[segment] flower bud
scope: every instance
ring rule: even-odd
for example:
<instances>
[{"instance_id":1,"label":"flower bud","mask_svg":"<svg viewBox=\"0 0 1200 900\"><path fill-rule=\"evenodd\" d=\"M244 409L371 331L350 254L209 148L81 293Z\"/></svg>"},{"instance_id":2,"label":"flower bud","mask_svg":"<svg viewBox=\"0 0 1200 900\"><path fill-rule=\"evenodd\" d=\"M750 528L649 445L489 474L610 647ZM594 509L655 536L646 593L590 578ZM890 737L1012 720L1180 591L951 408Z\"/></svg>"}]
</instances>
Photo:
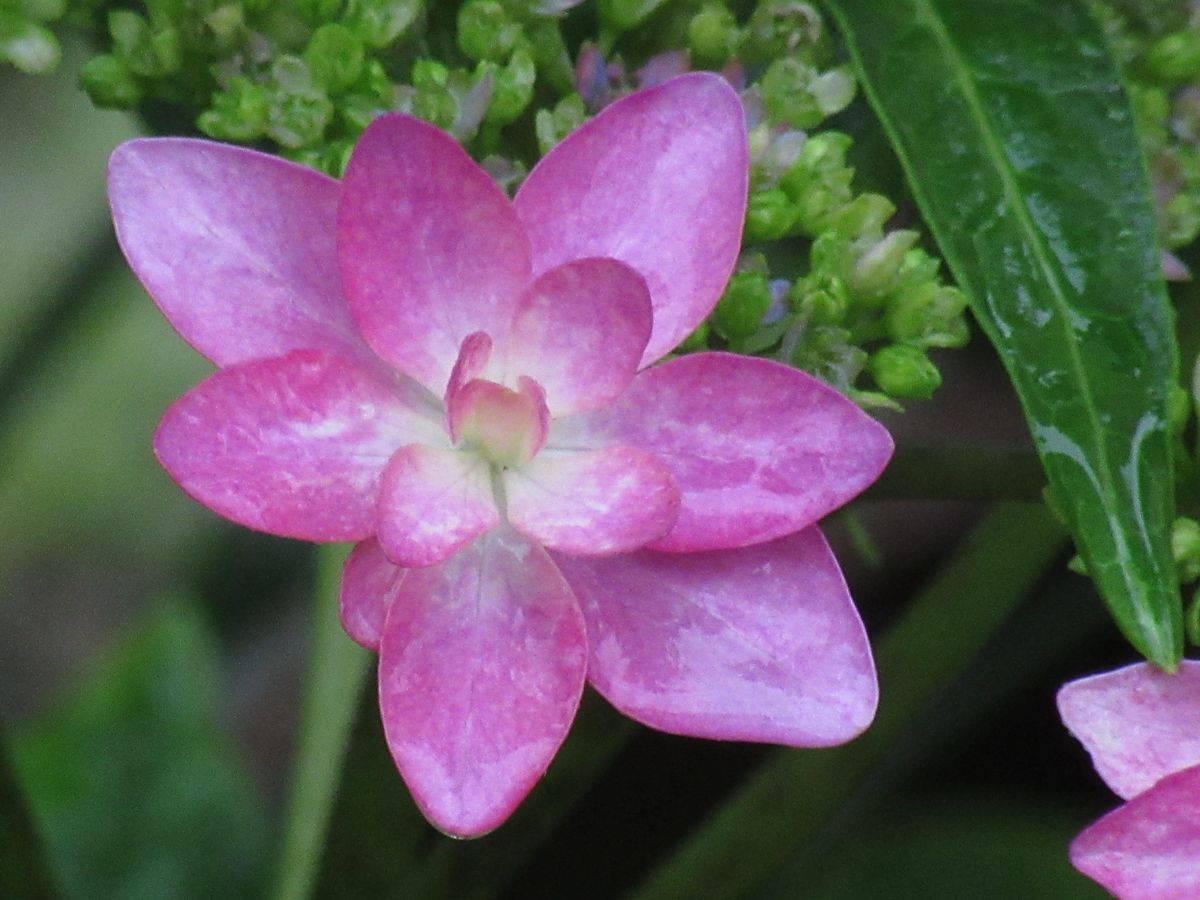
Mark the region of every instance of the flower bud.
<instances>
[{"instance_id":1,"label":"flower bud","mask_svg":"<svg viewBox=\"0 0 1200 900\"><path fill-rule=\"evenodd\" d=\"M969 331L963 314L967 305L966 297L958 289L928 281L892 295L888 301L884 319L888 336L895 341L925 348L934 347L942 348L963 346L969 338Z\"/></svg>"},{"instance_id":2,"label":"flower bud","mask_svg":"<svg viewBox=\"0 0 1200 900\"><path fill-rule=\"evenodd\" d=\"M602 23L620 31L629 30L638 24L663 4L666 0L599 0L599 13Z\"/></svg>"},{"instance_id":3,"label":"flower bud","mask_svg":"<svg viewBox=\"0 0 1200 900\"><path fill-rule=\"evenodd\" d=\"M1191 415L1192 400L1189 392L1180 385L1174 384L1168 396L1168 426L1171 434L1177 436L1181 434L1186 427Z\"/></svg>"},{"instance_id":4,"label":"flower bud","mask_svg":"<svg viewBox=\"0 0 1200 900\"><path fill-rule=\"evenodd\" d=\"M849 278L849 286L853 292L872 300L882 298L895 284L906 254L919 238L918 232L909 230L897 230L889 233L859 257Z\"/></svg>"},{"instance_id":5,"label":"flower bud","mask_svg":"<svg viewBox=\"0 0 1200 900\"><path fill-rule=\"evenodd\" d=\"M717 67L723 64L734 55L741 37L741 33L733 13L721 3L708 3L692 19L688 27L688 49L697 65Z\"/></svg>"},{"instance_id":6,"label":"flower bud","mask_svg":"<svg viewBox=\"0 0 1200 900\"><path fill-rule=\"evenodd\" d=\"M941 383L941 377L936 367L921 349L907 344L894 344L875 351L868 362L868 370L881 389L893 397L913 399L928 399Z\"/></svg>"},{"instance_id":7,"label":"flower bud","mask_svg":"<svg viewBox=\"0 0 1200 900\"><path fill-rule=\"evenodd\" d=\"M852 238L868 234L880 234L885 223L895 213L895 206L886 196L873 193L865 193L857 196L853 200L830 215L828 226L843 236Z\"/></svg>"},{"instance_id":8,"label":"flower bud","mask_svg":"<svg viewBox=\"0 0 1200 900\"><path fill-rule=\"evenodd\" d=\"M381 48L390 45L413 24L423 9L423 0L348 0L347 8L342 20L368 47Z\"/></svg>"},{"instance_id":9,"label":"flower bud","mask_svg":"<svg viewBox=\"0 0 1200 900\"><path fill-rule=\"evenodd\" d=\"M498 0L468 0L459 9L457 20L457 45L469 59L480 61L486 60L499 63L507 60L524 40L522 25L510 17L509 13Z\"/></svg>"},{"instance_id":10,"label":"flower bud","mask_svg":"<svg viewBox=\"0 0 1200 900\"><path fill-rule=\"evenodd\" d=\"M153 36L149 24L137 13L127 10L115 10L108 13L108 28L113 41L114 54L123 59L131 71L138 75L151 77L161 74L161 64L153 44Z\"/></svg>"},{"instance_id":11,"label":"flower bud","mask_svg":"<svg viewBox=\"0 0 1200 900\"><path fill-rule=\"evenodd\" d=\"M770 284L766 276L759 271L742 271L734 274L714 311L713 324L720 335L730 340L747 337L757 330L769 308L772 300Z\"/></svg>"},{"instance_id":12,"label":"flower bud","mask_svg":"<svg viewBox=\"0 0 1200 900\"><path fill-rule=\"evenodd\" d=\"M849 293L843 280L837 276L826 273L813 273L806 278L797 280L789 292L788 298L792 308L811 324L816 326L839 325L846 319L850 306Z\"/></svg>"},{"instance_id":13,"label":"flower bud","mask_svg":"<svg viewBox=\"0 0 1200 900\"><path fill-rule=\"evenodd\" d=\"M1172 248L1185 246L1193 241L1200 233L1200 197L1189 191L1183 191L1170 199L1162 208L1160 227L1164 244Z\"/></svg>"},{"instance_id":14,"label":"flower bud","mask_svg":"<svg viewBox=\"0 0 1200 900\"><path fill-rule=\"evenodd\" d=\"M1147 52L1145 59L1146 67L1153 76L1167 83L1175 84L1194 80L1200 77L1200 30L1190 29L1166 35L1154 43Z\"/></svg>"},{"instance_id":15,"label":"flower bud","mask_svg":"<svg viewBox=\"0 0 1200 900\"><path fill-rule=\"evenodd\" d=\"M267 90L244 77L234 79L226 90L214 94L211 107L200 114L197 121L198 128L208 136L218 139L244 142L253 140L263 135L266 128L270 102Z\"/></svg>"},{"instance_id":16,"label":"flower bud","mask_svg":"<svg viewBox=\"0 0 1200 900\"><path fill-rule=\"evenodd\" d=\"M584 122L588 116L582 98L577 94L571 94L563 98L552 110L539 110L535 118L535 130L540 152L543 156L566 135Z\"/></svg>"},{"instance_id":17,"label":"flower bud","mask_svg":"<svg viewBox=\"0 0 1200 900\"><path fill-rule=\"evenodd\" d=\"M133 108L140 101L142 92L141 82L124 61L116 56L108 54L93 57L83 64L79 73L81 85L97 107L125 109Z\"/></svg>"},{"instance_id":18,"label":"flower bud","mask_svg":"<svg viewBox=\"0 0 1200 900\"><path fill-rule=\"evenodd\" d=\"M1191 518L1181 517L1173 521L1171 533L1171 547L1181 584L1188 584L1200 577L1200 524Z\"/></svg>"},{"instance_id":19,"label":"flower bud","mask_svg":"<svg viewBox=\"0 0 1200 900\"><path fill-rule=\"evenodd\" d=\"M53 33L41 24L0 11L0 59L8 62L21 71L30 74L46 73L56 68L61 58L61 48Z\"/></svg>"},{"instance_id":20,"label":"flower bud","mask_svg":"<svg viewBox=\"0 0 1200 900\"><path fill-rule=\"evenodd\" d=\"M285 55L278 58L272 68L273 89L269 94L270 101L268 111L266 133L283 147L298 148L313 144L320 140L333 115L333 104L325 94L313 86L311 74L303 60L298 57Z\"/></svg>"},{"instance_id":21,"label":"flower bud","mask_svg":"<svg viewBox=\"0 0 1200 900\"><path fill-rule=\"evenodd\" d=\"M337 23L324 25L314 31L304 52L304 57L316 86L330 93L339 92L353 84L362 75L365 59L365 50L361 39L346 26Z\"/></svg>"},{"instance_id":22,"label":"flower bud","mask_svg":"<svg viewBox=\"0 0 1200 900\"><path fill-rule=\"evenodd\" d=\"M761 79L760 88L765 112L769 123L807 129L818 125L825 117L814 94L814 86L820 74L814 66L792 57L782 57L772 62Z\"/></svg>"},{"instance_id":23,"label":"flower bud","mask_svg":"<svg viewBox=\"0 0 1200 900\"><path fill-rule=\"evenodd\" d=\"M750 193L747 206L745 236L747 242L776 241L789 233L795 221L796 212L793 204L785 192L777 188Z\"/></svg>"},{"instance_id":24,"label":"flower bud","mask_svg":"<svg viewBox=\"0 0 1200 900\"><path fill-rule=\"evenodd\" d=\"M812 5L794 0L760 0L745 28L739 54L747 63L760 64L787 56L791 56L803 62L814 63L822 61L829 51L828 37L822 18Z\"/></svg>"},{"instance_id":25,"label":"flower bud","mask_svg":"<svg viewBox=\"0 0 1200 900\"><path fill-rule=\"evenodd\" d=\"M292 0L291 4L298 18L304 23L312 27L317 27L338 18L342 10L343 0Z\"/></svg>"},{"instance_id":26,"label":"flower bud","mask_svg":"<svg viewBox=\"0 0 1200 900\"><path fill-rule=\"evenodd\" d=\"M514 121L521 116L532 100L536 75L536 70L533 59L525 49L518 49L513 54L507 65L495 71L492 97L486 113L486 121L499 125L504 125Z\"/></svg>"}]
</instances>

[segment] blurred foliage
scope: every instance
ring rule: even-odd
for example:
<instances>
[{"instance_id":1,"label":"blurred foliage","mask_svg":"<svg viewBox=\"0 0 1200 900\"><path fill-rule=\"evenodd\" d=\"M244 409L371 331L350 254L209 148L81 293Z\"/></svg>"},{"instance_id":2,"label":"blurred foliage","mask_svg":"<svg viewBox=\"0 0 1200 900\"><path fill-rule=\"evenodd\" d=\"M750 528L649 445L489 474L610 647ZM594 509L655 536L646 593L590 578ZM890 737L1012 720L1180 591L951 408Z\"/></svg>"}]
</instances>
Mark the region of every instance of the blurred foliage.
<instances>
[{"instance_id":1,"label":"blurred foliage","mask_svg":"<svg viewBox=\"0 0 1200 900\"><path fill-rule=\"evenodd\" d=\"M13 745L13 756L66 897L84 900L259 896L268 846L264 815L240 763L216 731L213 691L218 681L213 645L196 604L182 600L164 605L151 622L114 651L46 721L25 731Z\"/></svg>"}]
</instances>

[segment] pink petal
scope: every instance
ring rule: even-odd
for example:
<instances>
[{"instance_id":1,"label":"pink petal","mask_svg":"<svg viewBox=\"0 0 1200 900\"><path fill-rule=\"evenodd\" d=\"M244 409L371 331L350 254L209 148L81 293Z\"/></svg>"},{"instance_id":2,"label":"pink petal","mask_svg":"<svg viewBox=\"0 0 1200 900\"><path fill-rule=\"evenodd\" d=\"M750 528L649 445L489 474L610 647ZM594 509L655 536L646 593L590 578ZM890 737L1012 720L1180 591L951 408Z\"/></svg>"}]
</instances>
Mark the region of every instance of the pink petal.
<instances>
[{"instance_id":1,"label":"pink petal","mask_svg":"<svg viewBox=\"0 0 1200 900\"><path fill-rule=\"evenodd\" d=\"M451 372L443 398L443 405L447 412L447 426L452 441L457 441L455 417L452 413L455 399L466 383L482 376L487 368L492 353L493 343L489 335L483 332L476 332L469 335L463 340L457 360Z\"/></svg>"},{"instance_id":2,"label":"pink petal","mask_svg":"<svg viewBox=\"0 0 1200 900\"><path fill-rule=\"evenodd\" d=\"M407 567L429 566L442 562L476 537L499 524L499 513L493 500L489 467L481 457L456 450L413 444L397 450L382 473L379 501L378 538L388 558L399 565Z\"/></svg>"},{"instance_id":3,"label":"pink petal","mask_svg":"<svg viewBox=\"0 0 1200 900\"><path fill-rule=\"evenodd\" d=\"M583 606L590 643L589 678L594 687L627 716L664 731L709 738L760 741L815 748L843 743L861 733L872 721L877 703L877 684L869 644L836 562L817 527L772 542L735 550L681 555L644 551L615 558L594 560L554 556Z\"/></svg>"},{"instance_id":4,"label":"pink petal","mask_svg":"<svg viewBox=\"0 0 1200 900\"><path fill-rule=\"evenodd\" d=\"M1155 786L1099 820L1078 836L1071 846L1070 855L1073 865L1122 900L1194 900L1200 896L1200 765L1166 777Z\"/></svg>"},{"instance_id":5,"label":"pink petal","mask_svg":"<svg viewBox=\"0 0 1200 900\"><path fill-rule=\"evenodd\" d=\"M683 505L675 528L653 547L675 553L743 546L780 537L810 525L847 502L875 480L890 458L893 446L887 431L838 392L800 371L772 361L720 353L701 353L674 359L640 373L616 404L579 418L556 423L547 446L596 446L618 441L646 450L665 462L681 492Z\"/></svg>"},{"instance_id":6,"label":"pink petal","mask_svg":"<svg viewBox=\"0 0 1200 900\"><path fill-rule=\"evenodd\" d=\"M369 360L373 357L358 336L341 291L335 248L338 182L310 169L270 155L201 140L169 138L129 141L114 151L109 164L109 192L118 239L133 270L175 328L199 351L222 366L308 348Z\"/></svg>"},{"instance_id":7,"label":"pink petal","mask_svg":"<svg viewBox=\"0 0 1200 900\"><path fill-rule=\"evenodd\" d=\"M510 532L493 531L438 567L413 570L405 577L388 615L380 651L379 689L384 728L394 760L423 812L437 827L454 836L477 836L494 828L507 818L544 772L564 738L579 704L586 665L586 642L583 621L571 591L545 551Z\"/></svg>"},{"instance_id":8,"label":"pink petal","mask_svg":"<svg viewBox=\"0 0 1200 900\"><path fill-rule=\"evenodd\" d=\"M540 455L522 467L504 472L508 519L514 527L545 546L566 553L592 556L624 553L640 547L668 532L679 513L679 494L666 467L653 456L632 447L617 445L599 450Z\"/></svg>"},{"instance_id":9,"label":"pink petal","mask_svg":"<svg viewBox=\"0 0 1200 900\"><path fill-rule=\"evenodd\" d=\"M154 438L155 453L168 472L195 500L242 525L278 535L316 541L362 540L374 532L379 473L396 447L414 440L438 440L441 428L432 411L424 409L412 383L385 383L369 369L317 351L300 349L282 357L243 363L217 372L179 399L166 412Z\"/></svg>"},{"instance_id":10,"label":"pink petal","mask_svg":"<svg viewBox=\"0 0 1200 900\"><path fill-rule=\"evenodd\" d=\"M339 595L340 619L344 629L354 641L369 650L377 650L388 609L407 570L397 566L387 559L378 541L368 540L357 544L347 559L344 567Z\"/></svg>"},{"instance_id":11,"label":"pink petal","mask_svg":"<svg viewBox=\"0 0 1200 900\"><path fill-rule=\"evenodd\" d=\"M601 406L618 397L632 381L651 331L652 311L644 280L630 267L611 259L584 259L552 269L540 276L519 301L509 341L507 371L510 379L523 374L531 377L544 387L551 414L557 416Z\"/></svg>"},{"instance_id":12,"label":"pink petal","mask_svg":"<svg viewBox=\"0 0 1200 900\"><path fill-rule=\"evenodd\" d=\"M1200 764L1200 662L1184 660L1177 675L1170 675L1145 662L1068 683L1059 691L1057 703L1063 721L1090 753L1097 771L1113 791L1127 799L1142 793L1167 775Z\"/></svg>"},{"instance_id":13,"label":"pink petal","mask_svg":"<svg viewBox=\"0 0 1200 900\"><path fill-rule=\"evenodd\" d=\"M747 196L748 164L744 116L737 95L719 76L696 72L621 99L565 139L536 166L519 191L514 204L529 235L535 272L541 273L568 262L588 257L612 257L630 265L646 279L654 306L653 333L641 359L646 363L657 359L687 336L714 307L734 266L739 249Z\"/></svg>"},{"instance_id":14,"label":"pink petal","mask_svg":"<svg viewBox=\"0 0 1200 900\"><path fill-rule=\"evenodd\" d=\"M338 254L344 285L353 314L369 344L379 355L441 396L464 338L476 331L487 332L495 341L506 335L514 305L530 277L528 242L505 194L449 135L420 120L397 114L378 117L363 134L347 166L338 218Z\"/></svg>"}]
</instances>

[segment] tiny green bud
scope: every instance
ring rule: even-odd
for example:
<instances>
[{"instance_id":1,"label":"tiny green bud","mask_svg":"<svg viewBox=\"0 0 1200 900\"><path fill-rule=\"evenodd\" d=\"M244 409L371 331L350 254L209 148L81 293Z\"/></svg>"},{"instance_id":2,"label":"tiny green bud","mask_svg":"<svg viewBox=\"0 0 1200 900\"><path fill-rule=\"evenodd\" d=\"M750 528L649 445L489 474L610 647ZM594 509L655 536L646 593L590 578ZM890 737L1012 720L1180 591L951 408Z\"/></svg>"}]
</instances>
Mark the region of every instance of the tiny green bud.
<instances>
[{"instance_id":1,"label":"tiny green bud","mask_svg":"<svg viewBox=\"0 0 1200 900\"><path fill-rule=\"evenodd\" d=\"M1185 613L1185 630L1187 634L1189 642L1194 646L1200 646L1200 589L1198 589L1193 596L1192 600Z\"/></svg>"},{"instance_id":2,"label":"tiny green bud","mask_svg":"<svg viewBox=\"0 0 1200 900\"><path fill-rule=\"evenodd\" d=\"M905 344L895 344L879 349L869 357L868 371L882 390L893 397L913 399L928 399L941 383L941 377L936 367L921 349Z\"/></svg>"},{"instance_id":3,"label":"tiny green bud","mask_svg":"<svg viewBox=\"0 0 1200 900\"><path fill-rule=\"evenodd\" d=\"M688 26L688 47L694 61L701 66L720 66L733 56L741 39L741 35L735 16L727 7L720 3L708 3L693 17Z\"/></svg>"},{"instance_id":4,"label":"tiny green bud","mask_svg":"<svg viewBox=\"0 0 1200 900\"><path fill-rule=\"evenodd\" d=\"M852 291L868 299L878 299L887 293L895 284L906 254L919 238L919 233L909 230L897 230L889 233L859 257L850 276L849 285Z\"/></svg>"},{"instance_id":5,"label":"tiny green bud","mask_svg":"<svg viewBox=\"0 0 1200 900\"><path fill-rule=\"evenodd\" d=\"M1161 220L1162 238L1167 247L1174 248L1185 246L1193 241L1200 233L1200 196L1186 191L1177 194L1168 201L1162 209Z\"/></svg>"},{"instance_id":6,"label":"tiny green bud","mask_svg":"<svg viewBox=\"0 0 1200 900\"><path fill-rule=\"evenodd\" d=\"M865 193L857 196L849 203L839 209L830 216L829 227L846 237L857 237L868 234L879 234L887 220L895 213L895 206L886 196L873 193Z\"/></svg>"},{"instance_id":7,"label":"tiny green bud","mask_svg":"<svg viewBox=\"0 0 1200 900\"><path fill-rule=\"evenodd\" d=\"M298 18L307 25L318 27L338 17L342 9L343 0L292 0L292 4Z\"/></svg>"},{"instance_id":8,"label":"tiny green bud","mask_svg":"<svg viewBox=\"0 0 1200 900\"><path fill-rule=\"evenodd\" d=\"M424 7L423 0L348 0L346 11L341 21L349 28L369 47L380 48L390 45L414 23Z\"/></svg>"},{"instance_id":9,"label":"tiny green bud","mask_svg":"<svg viewBox=\"0 0 1200 900\"><path fill-rule=\"evenodd\" d=\"M21 71L30 74L42 74L53 70L61 60L61 48L53 33L40 24L0 10L0 59L8 62Z\"/></svg>"},{"instance_id":10,"label":"tiny green bud","mask_svg":"<svg viewBox=\"0 0 1200 900\"><path fill-rule=\"evenodd\" d=\"M114 53L125 61L129 69L136 74L149 77L159 74L160 63L152 43L153 36L148 23L137 13L127 10L115 10L108 13L108 28L114 44Z\"/></svg>"},{"instance_id":11,"label":"tiny green bud","mask_svg":"<svg viewBox=\"0 0 1200 900\"><path fill-rule=\"evenodd\" d=\"M234 44L245 28L244 12L242 7L236 4L230 3L218 7L204 17L204 21L217 39L218 43L224 46L228 46Z\"/></svg>"},{"instance_id":12,"label":"tiny green bud","mask_svg":"<svg viewBox=\"0 0 1200 900\"><path fill-rule=\"evenodd\" d=\"M1171 532L1171 544L1173 556L1177 567L1180 582L1187 585L1200 577L1200 524L1191 518L1181 517L1174 521Z\"/></svg>"},{"instance_id":13,"label":"tiny green bud","mask_svg":"<svg viewBox=\"0 0 1200 900\"><path fill-rule=\"evenodd\" d=\"M362 73L365 59L365 50L361 39L346 26L337 23L324 25L314 31L304 52L304 59L308 66L315 85L331 93L339 92L356 82Z\"/></svg>"},{"instance_id":14,"label":"tiny green bud","mask_svg":"<svg viewBox=\"0 0 1200 900\"><path fill-rule=\"evenodd\" d=\"M269 94L269 105L266 133L283 147L295 149L311 145L320 140L333 115L333 105L325 93L313 86L311 72L300 57L285 55L278 57L272 67L273 89Z\"/></svg>"},{"instance_id":15,"label":"tiny green bud","mask_svg":"<svg viewBox=\"0 0 1200 900\"><path fill-rule=\"evenodd\" d=\"M819 74L815 67L796 58L784 57L772 62L761 79L760 88L767 120L773 125L786 125L807 129L818 125L825 117L814 95L814 86Z\"/></svg>"},{"instance_id":16,"label":"tiny green bud","mask_svg":"<svg viewBox=\"0 0 1200 900\"><path fill-rule=\"evenodd\" d=\"M66 10L66 0L20 0L15 4L10 1L9 5L0 2L0 6L11 5L18 6L26 18L37 22L51 22L62 18Z\"/></svg>"},{"instance_id":17,"label":"tiny green bud","mask_svg":"<svg viewBox=\"0 0 1200 900\"><path fill-rule=\"evenodd\" d=\"M522 24L512 19L504 5L496 0L468 0L459 9L457 19L457 43L463 53L472 60L502 62L510 57L524 39Z\"/></svg>"},{"instance_id":18,"label":"tiny green bud","mask_svg":"<svg viewBox=\"0 0 1200 900\"><path fill-rule=\"evenodd\" d=\"M758 329L772 301L770 285L766 275L756 271L742 271L734 274L714 311L712 322L719 334L730 340L747 337Z\"/></svg>"},{"instance_id":19,"label":"tiny green bud","mask_svg":"<svg viewBox=\"0 0 1200 900\"><path fill-rule=\"evenodd\" d=\"M1081 576L1088 577L1088 571L1085 563L1080 555L1076 554L1067 561L1067 569L1072 572Z\"/></svg>"},{"instance_id":20,"label":"tiny green bud","mask_svg":"<svg viewBox=\"0 0 1200 900\"><path fill-rule=\"evenodd\" d=\"M435 88L445 88L448 84L450 76L450 71L448 67L432 59L419 59L414 62L411 74L412 85L419 90Z\"/></svg>"},{"instance_id":21,"label":"tiny green bud","mask_svg":"<svg viewBox=\"0 0 1200 900\"><path fill-rule=\"evenodd\" d=\"M599 0L599 13L601 21L606 25L619 31L626 31L637 25L665 2L665 0Z\"/></svg>"},{"instance_id":22,"label":"tiny green bud","mask_svg":"<svg viewBox=\"0 0 1200 900\"><path fill-rule=\"evenodd\" d=\"M1166 35L1154 43L1147 52L1145 60L1146 67L1153 76L1165 82L1173 84L1190 81L1200 77L1200 29L1194 28Z\"/></svg>"},{"instance_id":23,"label":"tiny green bud","mask_svg":"<svg viewBox=\"0 0 1200 900\"><path fill-rule=\"evenodd\" d=\"M1192 398L1186 389L1175 383L1168 396L1168 420L1170 432L1175 435L1181 434L1186 427L1191 414Z\"/></svg>"},{"instance_id":24,"label":"tiny green bud","mask_svg":"<svg viewBox=\"0 0 1200 900\"><path fill-rule=\"evenodd\" d=\"M761 0L756 7L745 29L740 49L740 57L749 64L762 64L770 60L790 56L805 62L815 63L823 59L828 51L828 38L824 24L818 12L810 4L793 0Z\"/></svg>"},{"instance_id":25,"label":"tiny green bud","mask_svg":"<svg viewBox=\"0 0 1200 900\"><path fill-rule=\"evenodd\" d=\"M895 341L922 347L961 347L969 340L969 331L963 314L967 305L966 296L958 289L928 281L899 292L888 299L885 315L885 326L888 336Z\"/></svg>"},{"instance_id":26,"label":"tiny green bud","mask_svg":"<svg viewBox=\"0 0 1200 900\"><path fill-rule=\"evenodd\" d=\"M571 94L559 101L553 110L539 110L535 117L535 131L540 152L543 156L564 137L587 119L586 107L581 97L577 94Z\"/></svg>"},{"instance_id":27,"label":"tiny green bud","mask_svg":"<svg viewBox=\"0 0 1200 900\"><path fill-rule=\"evenodd\" d=\"M151 46L159 64L158 68L159 74L173 74L179 71L183 64L183 44L179 30L173 27L167 27L154 33L151 39Z\"/></svg>"},{"instance_id":28,"label":"tiny green bud","mask_svg":"<svg viewBox=\"0 0 1200 900\"><path fill-rule=\"evenodd\" d=\"M256 139L265 133L270 103L267 89L242 76L234 80L227 90L214 94L211 107L200 114L197 121L198 128L208 136L218 139L244 142Z\"/></svg>"},{"instance_id":29,"label":"tiny green bud","mask_svg":"<svg viewBox=\"0 0 1200 900\"><path fill-rule=\"evenodd\" d=\"M783 190L778 188L754 192L749 196L746 215L745 240L750 242L773 241L783 237L789 233L796 219L794 204Z\"/></svg>"},{"instance_id":30,"label":"tiny green bud","mask_svg":"<svg viewBox=\"0 0 1200 900\"><path fill-rule=\"evenodd\" d=\"M839 325L844 321L849 311L850 305L849 293L843 280L834 275L811 275L806 278L797 280L790 289L788 299L793 309L806 318L808 322L814 325Z\"/></svg>"},{"instance_id":31,"label":"tiny green bud","mask_svg":"<svg viewBox=\"0 0 1200 900\"><path fill-rule=\"evenodd\" d=\"M841 66L821 73L812 84L812 94L818 108L825 117L831 116L845 109L854 99L857 89L857 82L848 67Z\"/></svg>"},{"instance_id":32,"label":"tiny green bud","mask_svg":"<svg viewBox=\"0 0 1200 900\"><path fill-rule=\"evenodd\" d=\"M525 49L518 49L513 54L507 65L495 72L492 96L485 117L486 121L498 125L505 125L518 119L532 100L536 76L536 67L530 54Z\"/></svg>"},{"instance_id":33,"label":"tiny green bud","mask_svg":"<svg viewBox=\"0 0 1200 900\"><path fill-rule=\"evenodd\" d=\"M867 353L854 343L848 330L837 326L804 327L799 340L792 344L785 336L783 354L785 360L823 380L843 393L851 391L867 360Z\"/></svg>"},{"instance_id":34,"label":"tiny green bud","mask_svg":"<svg viewBox=\"0 0 1200 900\"><path fill-rule=\"evenodd\" d=\"M123 60L113 55L105 54L93 57L82 66L79 73L81 85L96 106L107 108L129 109L137 105L141 97L141 86L139 80Z\"/></svg>"}]
</instances>

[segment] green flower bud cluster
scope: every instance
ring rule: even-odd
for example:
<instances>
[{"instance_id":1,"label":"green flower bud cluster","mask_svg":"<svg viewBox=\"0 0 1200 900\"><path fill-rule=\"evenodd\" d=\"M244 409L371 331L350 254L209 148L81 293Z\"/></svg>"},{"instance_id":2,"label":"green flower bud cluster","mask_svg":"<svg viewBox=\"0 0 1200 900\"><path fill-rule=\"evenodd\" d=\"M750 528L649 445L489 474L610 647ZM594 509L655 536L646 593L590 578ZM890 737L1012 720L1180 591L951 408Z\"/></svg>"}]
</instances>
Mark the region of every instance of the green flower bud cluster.
<instances>
[{"instance_id":1,"label":"green flower bud cluster","mask_svg":"<svg viewBox=\"0 0 1200 900\"><path fill-rule=\"evenodd\" d=\"M1188 13L1188 5L1160 0L1136 2L1129 0L1093 0L1093 9L1103 23L1127 81L1137 126L1153 179L1162 242L1167 249L1181 248L1200 237L1200 17Z\"/></svg>"},{"instance_id":2,"label":"green flower bud cluster","mask_svg":"<svg viewBox=\"0 0 1200 900\"><path fill-rule=\"evenodd\" d=\"M931 349L961 347L968 339L965 295L940 281L940 262L918 245L919 235L913 230L885 228L896 208L884 195L853 191L854 169L846 162L852 139L833 130L807 135L762 127L752 135L752 184L745 240L766 247L785 240L808 245L808 270L790 281L772 279L764 254L746 254L708 324L727 348L744 353L768 353L817 375L867 405L897 406L900 400L927 399L941 383L940 373L928 354Z\"/></svg>"},{"instance_id":3,"label":"green flower bud cluster","mask_svg":"<svg viewBox=\"0 0 1200 900\"><path fill-rule=\"evenodd\" d=\"M61 46L48 24L61 19L66 9L65 0L0 0L0 60L30 74L38 74L51 71L57 66L61 58Z\"/></svg>"},{"instance_id":4,"label":"green flower bud cluster","mask_svg":"<svg viewBox=\"0 0 1200 900\"><path fill-rule=\"evenodd\" d=\"M500 130L530 112L539 83L561 96L572 89L572 67L560 29L562 2L535 4L521 0L466 0L455 9L418 0L221 0L147 0L142 11L113 8L95 28L107 51L87 61L81 72L82 83L97 105L138 110L154 125L174 134L186 129L189 116L197 131L217 139L262 146L338 176L359 133L383 111L408 111L452 132L482 157L500 147ZM158 121L163 109L185 120ZM570 114L563 112L554 131L566 126Z\"/></svg>"}]
</instances>

